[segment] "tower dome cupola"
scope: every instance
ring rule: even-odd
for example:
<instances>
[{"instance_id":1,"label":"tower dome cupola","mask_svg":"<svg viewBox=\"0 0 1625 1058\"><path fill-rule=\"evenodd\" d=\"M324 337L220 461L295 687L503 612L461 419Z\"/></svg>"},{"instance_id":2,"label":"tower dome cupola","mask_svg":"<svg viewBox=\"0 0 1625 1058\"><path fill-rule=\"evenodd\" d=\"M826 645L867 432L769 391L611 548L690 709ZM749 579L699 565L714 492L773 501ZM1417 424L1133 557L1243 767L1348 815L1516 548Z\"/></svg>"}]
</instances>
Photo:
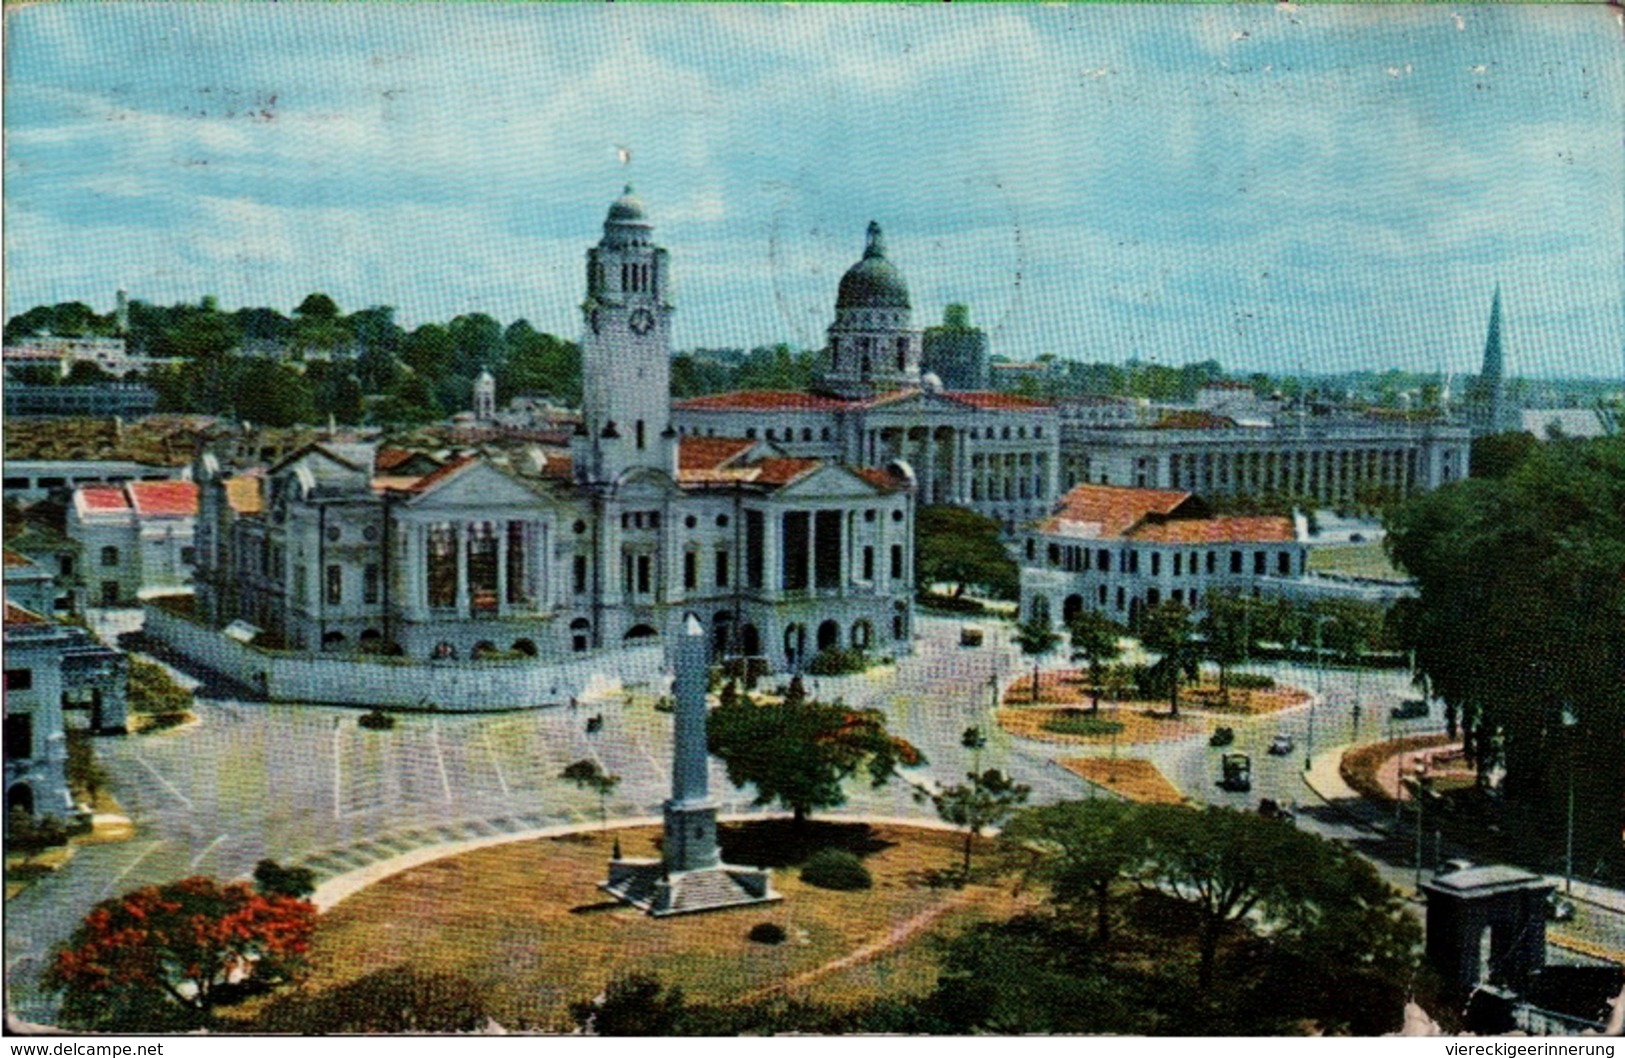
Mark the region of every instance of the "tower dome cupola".
<instances>
[{"instance_id":1,"label":"tower dome cupola","mask_svg":"<svg viewBox=\"0 0 1625 1058\"><path fill-rule=\"evenodd\" d=\"M861 260L848 269L840 281L836 305L837 310L851 308L909 309L910 303L907 285L901 273L886 257L883 233L878 223L871 221L868 226L865 251Z\"/></svg>"}]
</instances>

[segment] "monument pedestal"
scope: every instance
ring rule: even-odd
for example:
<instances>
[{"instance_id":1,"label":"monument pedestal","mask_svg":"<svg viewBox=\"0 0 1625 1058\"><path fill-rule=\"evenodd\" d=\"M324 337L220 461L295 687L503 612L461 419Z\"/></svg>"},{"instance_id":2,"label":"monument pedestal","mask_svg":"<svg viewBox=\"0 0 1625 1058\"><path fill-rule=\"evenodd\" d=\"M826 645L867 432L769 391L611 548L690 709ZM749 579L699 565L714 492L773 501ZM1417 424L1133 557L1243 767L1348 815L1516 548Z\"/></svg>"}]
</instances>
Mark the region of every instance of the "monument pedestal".
<instances>
[{"instance_id":1,"label":"monument pedestal","mask_svg":"<svg viewBox=\"0 0 1625 1058\"><path fill-rule=\"evenodd\" d=\"M599 887L616 898L659 917L776 901L782 897L772 889L769 870L723 864L716 840L716 805L708 796L707 710L708 640L704 627L690 614L673 645L674 753L672 796L664 805L664 833L661 859L611 859L608 878Z\"/></svg>"},{"instance_id":2,"label":"monument pedestal","mask_svg":"<svg viewBox=\"0 0 1625 1058\"><path fill-rule=\"evenodd\" d=\"M669 800L665 805L664 847L661 859L611 859L608 880L599 886L616 898L658 917L781 900L781 895L772 889L769 870L721 863L716 843L716 806L709 803L681 803Z\"/></svg>"}]
</instances>

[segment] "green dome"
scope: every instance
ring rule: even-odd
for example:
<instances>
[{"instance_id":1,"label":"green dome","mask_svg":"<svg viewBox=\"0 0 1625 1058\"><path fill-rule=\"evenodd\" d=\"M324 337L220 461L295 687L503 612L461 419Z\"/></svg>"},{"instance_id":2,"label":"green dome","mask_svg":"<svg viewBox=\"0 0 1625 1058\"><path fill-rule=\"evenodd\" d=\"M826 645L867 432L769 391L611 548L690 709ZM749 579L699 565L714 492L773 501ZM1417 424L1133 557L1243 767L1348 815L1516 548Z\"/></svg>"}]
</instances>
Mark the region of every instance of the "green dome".
<instances>
[{"instance_id":1,"label":"green dome","mask_svg":"<svg viewBox=\"0 0 1625 1058\"><path fill-rule=\"evenodd\" d=\"M840 281L836 305L836 309L865 308L910 309L910 301L906 282L898 269L886 259L882 234L879 224L872 222L868 226L866 247L863 258L846 272Z\"/></svg>"},{"instance_id":2,"label":"green dome","mask_svg":"<svg viewBox=\"0 0 1625 1058\"><path fill-rule=\"evenodd\" d=\"M624 189L623 194L613 202L609 209L607 221L611 223L643 224L647 223L643 205L640 199L635 196L632 185L628 184Z\"/></svg>"}]
</instances>

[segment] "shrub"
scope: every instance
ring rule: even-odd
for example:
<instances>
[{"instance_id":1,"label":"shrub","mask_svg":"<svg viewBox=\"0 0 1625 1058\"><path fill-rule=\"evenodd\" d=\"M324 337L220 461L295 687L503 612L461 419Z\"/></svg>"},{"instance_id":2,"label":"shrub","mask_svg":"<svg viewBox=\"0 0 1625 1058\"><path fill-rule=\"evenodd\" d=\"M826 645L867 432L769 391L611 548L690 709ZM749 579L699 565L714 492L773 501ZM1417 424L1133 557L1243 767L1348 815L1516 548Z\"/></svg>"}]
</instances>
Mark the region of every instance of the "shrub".
<instances>
[{"instance_id":1,"label":"shrub","mask_svg":"<svg viewBox=\"0 0 1625 1058\"><path fill-rule=\"evenodd\" d=\"M29 853L67 844L73 829L65 822L53 816L34 817L21 807L14 807L7 813L4 839L7 850Z\"/></svg>"},{"instance_id":2,"label":"shrub","mask_svg":"<svg viewBox=\"0 0 1625 1058\"><path fill-rule=\"evenodd\" d=\"M917 603L924 608L944 612L959 614L979 615L986 612L986 606L976 599L962 596L946 596L931 592L919 592L916 597Z\"/></svg>"},{"instance_id":3,"label":"shrub","mask_svg":"<svg viewBox=\"0 0 1625 1058\"><path fill-rule=\"evenodd\" d=\"M808 663L806 669L808 674L822 676L832 676L863 672L871 666L872 661L863 650L849 650L838 648L828 648L818 652Z\"/></svg>"},{"instance_id":4,"label":"shrub","mask_svg":"<svg viewBox=\"0 0 1625 1058\"><path fill-rule=\"evenodd\" d=\"M308 867L285 867L271 859L262 859L256 866L253 876L257 889L264 894L285 896L302 899L311 895L315 889L315 873Z\"/></svg>"},{"instance_id":5,"label":"shrub","mask_svg":"<svg viewBox=\"0 0 1625 1058\"><path fill-rule=\"evenodd\" d=\"M802 867L800 877L809 884L832 890L847 891L867 889L872 886L872 877L857 856L844 850L827 848L814 853Z\"/></svg>"},{"instance_id":6,"label":"shrub","mask_svg":"<svg viewBox=\"0 0 1625 1058\"><path fill-rule=\"evenodd\" d=\"M1082 711L1069 709L1060 711L1045 719L1041 725L1043 730L1061 734L1092 736L1107 736L1120 733L1124 726L1121 722L1092 715Z\"/></svg>"},{"instance_id":7,"label":"shrub","mask_svg":"<svg viewBox=\"0 0 1625 1058\"><path fill-rule=\"evenodd\" d=\"M129 709L134 712L163 715L188 713L194 703L194 696L177 682L163 666L143 658L131 657L127 684Z\"/></svg>"},{"instance_id":8,"label":"shrub","mask_svg":"<svg viewBox=\"0 0 1625 1058\"><path fill-rule=\"evenodd\" d=\"M1231 688L1251 690L1265 690L1274 688L1276 684L1273 677L1263 674L1243 672L1231 672L1228 677L1228 683Z\"/></svg>"},{"instance_id":9,"label":"shrub","mask_svg":"<svg viewBox=\"0 0 1625 1058\"><path fill-rule=\"evenodd\" d=\"M753 942L771 945L776 945L784 942L787 938L787 934L783 927L771 922L762 922L752 927L746 937Z\"/></svg>"},{"instance_id":10,"label":"shrub","mask_svg":"<svg viewBox=\"0 0 1625 1058\"><path fill-rule=\"evenodd\" d=\"M374 709L364 714L358 719L359 726L371 730L391 730L395 725L395 718L379 709Z\"/></svg>"}]
</instances>

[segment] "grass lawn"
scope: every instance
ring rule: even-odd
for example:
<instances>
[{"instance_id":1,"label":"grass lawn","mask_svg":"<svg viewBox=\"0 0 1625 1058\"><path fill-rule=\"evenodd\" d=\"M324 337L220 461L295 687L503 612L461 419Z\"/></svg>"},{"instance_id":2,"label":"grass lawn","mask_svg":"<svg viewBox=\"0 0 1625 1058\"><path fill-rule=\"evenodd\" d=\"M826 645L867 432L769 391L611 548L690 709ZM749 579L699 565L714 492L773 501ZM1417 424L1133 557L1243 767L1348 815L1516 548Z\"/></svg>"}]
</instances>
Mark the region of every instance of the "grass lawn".
<instances>
[{"instance_id":1,"label":"grass lawn","mask_svg":"<svg viewBox=\"0 0 1625 1058\"><path fill-rule=\"evenodd\" d=\"M1154 713L1143 707L1121 707L1103 706L1098 716L1085 713L1078 707L1049 707L1005 708L997 711L996 718L1002 729L1021 738L1055 743L1105 745L1115 740L1123 744L1152 742L1189 737L1207 731L1208 723L1202 718L1169 718L1165 702L1163 708Z\"/></svg>"},{"instance_id":2,"label":"grass lawn","mask_svg":"<svg viewBox=\"0 0 1625 1058\"><path fill-rule=\"evenodd\" d=\"M1051 733L1106 737L1121 734L1125 727L1123 722L1094 715L1079 709L1062 709L1050 713L1042 722L1042 729Z\"/></svg>"},{"instance_id":3,"label":"grass lawn","mask_svg":"<svg viewBox=\"0 0 1625 1058\"><path fill-rule=\"evenodd\" d=\"M500 1025L569 1032L568 1003L590 998L618 973L652 972L700 1002L740 998L788 986L835 1006L890 994L927 992L935 982L935 962L928 938L954 933L982 916L1013 914L1019 900L1004 886L941 887L936 882L958 864L961 833L861 824L812 823L799 841L781 840L794 830L785 820L722 827L723 854L729 862L772 865L779 903L660 920L607 900L596 884L603 879L614 835L628 856L657 856L658 828L639 828L496 846L426 864L366 888L321 917L311 955L315 970L306 988L320 990L386 967L403 965L458 974L475 983ZM819 846L844 847L862 856L875 881L870 891L836 892L803 884L792 866ZM790 938L778 946L754 943L745 934L760 922L778 923Z\"/></svg>"},{"instance_id":4,"label":"grass lawn","mask_svg":"<svg viewBox=\"0 0 1625 1058\"><path fill-rule=\"evenodd\" d=\"M1335 573L1386 580L1403 581L1407 577L1392 566L1378 541L1367 541L1362 543L1313 547L1309 550L1308 567L1312 572Z\"/></svg>"}]
</instances>

